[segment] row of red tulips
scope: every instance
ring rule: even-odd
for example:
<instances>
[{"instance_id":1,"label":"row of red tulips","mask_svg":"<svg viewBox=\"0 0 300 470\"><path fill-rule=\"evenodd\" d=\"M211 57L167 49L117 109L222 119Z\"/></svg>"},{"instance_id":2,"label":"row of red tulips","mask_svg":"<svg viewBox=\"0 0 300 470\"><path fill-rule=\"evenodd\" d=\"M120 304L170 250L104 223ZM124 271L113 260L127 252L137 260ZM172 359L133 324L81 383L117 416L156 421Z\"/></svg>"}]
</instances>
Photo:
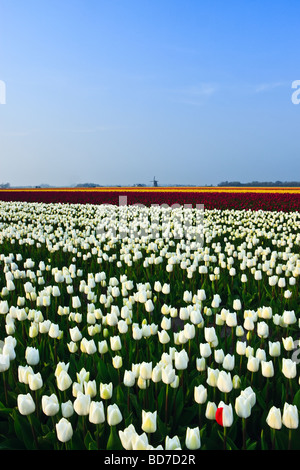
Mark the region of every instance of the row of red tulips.
<instances>
[{"instance_id":1,"label":"row of red tulips","mask_svg":"<svg viewBox=\"0 0 300 470\"><path fill-rule=\"evenodd\" d=\"M256 192L250 190L243 192L232 191L230 192L209 190L201 192L192 191L168 191L167 189L163 191L158 191L150 189L146 190L113 191L108 188L106 191L88 190L33 190L25 190L21 191L7 190L0 190L0 200L7 201L19 201L53 203L109 204L120 205L125 203L128 204L141 204L145 206L156 204L160 205L165 204L171 206L175 204L190 204L194 207L198 204L203 204L205 209L261 210L276 211L300 211L300 192L276 192L272 191Z\"/></svg>"}]
</instances>

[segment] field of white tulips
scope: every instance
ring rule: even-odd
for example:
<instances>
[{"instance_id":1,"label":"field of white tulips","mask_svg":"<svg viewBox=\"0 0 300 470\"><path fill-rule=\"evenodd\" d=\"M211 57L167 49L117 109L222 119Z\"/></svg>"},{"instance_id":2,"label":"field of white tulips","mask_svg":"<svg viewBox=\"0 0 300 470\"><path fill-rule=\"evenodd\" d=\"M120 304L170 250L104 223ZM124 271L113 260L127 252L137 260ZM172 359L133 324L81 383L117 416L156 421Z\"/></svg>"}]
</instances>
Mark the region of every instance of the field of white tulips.
<instances>
[{"instance_id":1,"label":"field of white tulips","mask_svg":"<svg viewBox=\"0 0 300 470\"><path fill-rule=\"evenodd\" d=\"M14 202L0 202L0 449L39 449L43 450L84 449L131 450L300 449L299 430L300 393L299 379L300 343L299 326L300 212L272 212L237 210L203 210L181 207L156 207Z\"/></svg>"}]
</instances>

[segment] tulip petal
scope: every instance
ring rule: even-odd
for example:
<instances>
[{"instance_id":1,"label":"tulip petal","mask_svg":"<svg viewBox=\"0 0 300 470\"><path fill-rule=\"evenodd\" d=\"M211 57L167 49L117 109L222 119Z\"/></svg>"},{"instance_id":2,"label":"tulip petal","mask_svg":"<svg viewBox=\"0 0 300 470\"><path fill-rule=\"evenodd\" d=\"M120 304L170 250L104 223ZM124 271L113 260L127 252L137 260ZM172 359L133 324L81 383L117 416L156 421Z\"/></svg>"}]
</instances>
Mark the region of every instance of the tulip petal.
<instances>
[{"instance_id":1,"label":"tulip petal","mask_svg":"<svg viewBox=\"0 0 300 470\"><path fill-rule=\"evenodd\" d=\"M223 407L218 407L220 408L217 408L215 417L218 424L222 426L223 426Z\"/></svg>"}]
</instances>

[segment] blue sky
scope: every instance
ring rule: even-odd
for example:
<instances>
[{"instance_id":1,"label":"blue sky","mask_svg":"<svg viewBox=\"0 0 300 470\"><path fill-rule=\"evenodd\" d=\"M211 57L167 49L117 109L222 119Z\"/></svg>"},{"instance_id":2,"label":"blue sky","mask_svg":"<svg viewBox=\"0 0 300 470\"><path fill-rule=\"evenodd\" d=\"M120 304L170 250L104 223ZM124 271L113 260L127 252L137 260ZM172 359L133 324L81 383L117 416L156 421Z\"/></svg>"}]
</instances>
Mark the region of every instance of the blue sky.
<instances>
[{"instance_id":1,"label":"blue sky","mask_svg":"<svg viewBox=\"0 0 300 470\"><path fill-rule=\"evenodd\" d=\"M156 176L160 184L217 184L222 181L285 181L300 180L300 106L292 103L292 82L300 79L299 58L300 43L299 28L300 1L296 0L226 0L48 0L0 0L0 80L6 84L6 104L0 104L0 183L8 182L12 185L37 185L46 183L59 186L90 182L104 185L146 183Z\"/></svg>"}]
</instances>

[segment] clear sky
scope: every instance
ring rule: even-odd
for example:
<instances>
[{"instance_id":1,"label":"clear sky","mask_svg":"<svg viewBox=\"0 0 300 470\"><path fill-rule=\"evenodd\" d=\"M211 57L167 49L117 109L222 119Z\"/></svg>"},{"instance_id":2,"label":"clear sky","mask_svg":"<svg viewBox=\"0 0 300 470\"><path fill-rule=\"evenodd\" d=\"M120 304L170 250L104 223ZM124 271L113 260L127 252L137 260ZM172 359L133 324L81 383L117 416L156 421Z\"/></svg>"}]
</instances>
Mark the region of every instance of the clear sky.
<instances>
[{"instance_id":1,"label":"clear sky","mask_svg":"<svg viewBox=\"0 0 300 470\"><path fill-rule=\"evenodd\" d=\"M12 185L37 185L46 183L59 186L90 182L103 185L149 183L155 175L160 184L217 184L222 181L300 181L300 106L292 103L292 82L300 79L299 55L300 47L300 0L21 0L0 0L0 81L5 84L5 104L0 104L0 183L8 182Z\"/></svg>"}]
</instances>

